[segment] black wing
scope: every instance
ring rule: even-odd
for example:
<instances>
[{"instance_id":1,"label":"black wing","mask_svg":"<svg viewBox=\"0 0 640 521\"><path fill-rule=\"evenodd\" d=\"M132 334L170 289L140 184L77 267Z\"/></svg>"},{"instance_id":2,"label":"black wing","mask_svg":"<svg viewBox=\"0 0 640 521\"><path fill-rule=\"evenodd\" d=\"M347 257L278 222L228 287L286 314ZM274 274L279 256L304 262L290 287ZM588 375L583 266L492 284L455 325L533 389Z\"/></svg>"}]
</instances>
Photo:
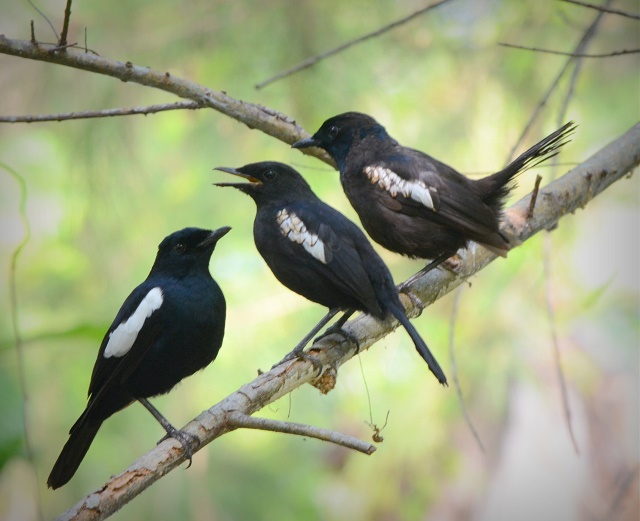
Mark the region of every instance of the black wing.
<instances>
[{"instance_id":1,"label":"black wing","mask_svg":"<svg viewBox=\"0 0 640 521\"><path fill-rule=\"evenodd\" d=\"M289 288L306 297L329 307L354 307L380 317L385 316L378 302L374 288L361 253L362 248L368 248L375 253L360 229L340 213L318 200L306 200L288 204L283 209L286 213L278 213L277 241L282 249L275 254L272 249L275 241L267 240L263 246L257 246L278 279ZM304 225L303 229L296 219ZM290 225L297 227L289 230Z\"/></svg>"},{"instance_id":2,"label":"black wing","mask_svg":"<svg viewBox=\"0 0 640 521\"><path fill-rule=\"evenodd\" d=\"M402 147L402 154L389 156L378 164L392 171L408 183L420 182L429 189L433 202L433 209L422 203L399 193L394 197L384 197L384 205L398 213L417 217L455 229L471 239L486 243L498 230L495 212L484 202L477 186L470 180L449 166L417 150ZM503 241L499 240L495 246L501 246Z\"/></svg>"}]
</instances>

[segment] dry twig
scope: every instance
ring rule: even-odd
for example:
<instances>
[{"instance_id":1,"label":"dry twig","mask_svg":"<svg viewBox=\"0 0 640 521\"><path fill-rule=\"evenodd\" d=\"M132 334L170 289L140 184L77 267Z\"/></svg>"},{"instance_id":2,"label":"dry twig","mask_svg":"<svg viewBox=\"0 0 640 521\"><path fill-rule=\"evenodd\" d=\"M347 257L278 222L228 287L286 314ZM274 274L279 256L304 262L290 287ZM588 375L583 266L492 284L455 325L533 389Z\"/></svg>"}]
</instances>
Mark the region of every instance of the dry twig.
<instances>
[{"instance_id":1,"label":"dry twig","mask_svg":"<svg viewBox=\"0 0 640 521\"><path fill-rule=\"evenodd\" d=\"M440 1L422 8L401 19L397 20L378 29L318 55L308 58L297 65L279 73L259 83L254 87L258 90L278 80L289 76L314 65L320 61L339 53L353 46L375 37L379 36L392 29L405 24L418 16L423 14L452 0L440 0Z\"/></svg>"},{"instance_id":2,"label":"dry twig","mask_svg":"<svg viewBox=\"0 0 640 521\"><path fill-rule=\"evenodd\" d=\"M640 49L635 49L615 51L604 53L595 54L583 53L572 53L552 50L534 47L525 46L501 42L497 45L504 47L523 50L564 56L568 56L574 58L605 58L630 54L640 53Z\"/></svg>"},{"instance_id":3,"label":"dry twig","mask_svg":"<svg viewBox=\"0 0 640 521\"><path fill-rule=\"evenodd\" d=\"M184 101L172 103L129 108L118 108L90 111L38 115L16 116L0 116L0 123L26 123L60 121L111 117L137 115L144 115L174 110L195 110L208 107L193 101Z\"/></svg>"},{"instance_id":4,"label":"dry twig","mask_svg":"<svg viewBox=\"0 0 640 521\"><path fill-rule=\"evenodd\" d=\"M618 9L614 9L606 6L602 6L589 3L577 0L560 0L562 1L600 11L600 12L620 15L622 16L640 20L640 14L631 13Z\"/></svg>"}]
</instances>

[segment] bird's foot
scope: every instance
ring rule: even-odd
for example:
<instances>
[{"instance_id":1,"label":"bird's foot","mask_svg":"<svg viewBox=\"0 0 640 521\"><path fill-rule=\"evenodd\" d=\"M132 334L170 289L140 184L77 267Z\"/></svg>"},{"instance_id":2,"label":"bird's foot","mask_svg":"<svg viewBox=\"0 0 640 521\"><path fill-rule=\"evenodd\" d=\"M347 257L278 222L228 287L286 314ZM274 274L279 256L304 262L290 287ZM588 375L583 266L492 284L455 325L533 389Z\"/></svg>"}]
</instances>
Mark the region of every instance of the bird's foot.
<instances>
[{"instance_id":1,"label":"bird's foot","mask_svg":"<svg viewBox=\"0 0 640 521\"><path fill-rule=\"evenodd\" d=\"M448 271L453 273L457 273L461 265L462 261L459 255L454 254L439 265L444 269Z\"/></svg>"},{"instance_id":2,"label":"bird's foot","mask_svg":"<svg viewBox=\"0 0 640 521\"><path fill-rule=\"evenodd\" d=\"M316 357L305 352L301 349L296 348L286 355L282 360L277 363L273 365L271 369L273 369L285 363L295 359L306 361L310 362L318 373L322 372L323 365L321 361Z\"/></svg>"},{"instance_id":3,"label":"bird's foot","mask_svg":"<svg viewBox=\"0 0 640 521\"><path fill-rule=\"evenodd\" d=\"M416 316L419 317L423 311L426 306L422 301L416 294L411 291L409 281L406 282L398 286L398 291L405 294L411 301L416 308L417 308L418 312Z\"/></svg>"},{"instance_id":4,"label":"bird's foot","mask_svg":"<svg viewBox=\"0 0 640 521\"><path fill-rule=\"evenodd\" d=\"M193 452L201 445L200 439L195 435L188 432L171 427L165 436L156 443L159 444L167 439L172 438L176 439L181 443L185 457L189 461L187 468L191 467Z\"/></svg>"},{"instance_id":5,"label":"bird's foot","mask_svg":"<svg viewBox=\"0 0 640 521\"><path fill-rule=\"evenodd\" d=\"M345 340L354 344L356 348L355 354L358 354L360 350L360 345L359 341L356 336L352 334L343 328L341 324L337 323L326 329L323 333L314 339L314 343L329 335L334 334L338 334L342 336Z\"/></svg>"}]
</instances>

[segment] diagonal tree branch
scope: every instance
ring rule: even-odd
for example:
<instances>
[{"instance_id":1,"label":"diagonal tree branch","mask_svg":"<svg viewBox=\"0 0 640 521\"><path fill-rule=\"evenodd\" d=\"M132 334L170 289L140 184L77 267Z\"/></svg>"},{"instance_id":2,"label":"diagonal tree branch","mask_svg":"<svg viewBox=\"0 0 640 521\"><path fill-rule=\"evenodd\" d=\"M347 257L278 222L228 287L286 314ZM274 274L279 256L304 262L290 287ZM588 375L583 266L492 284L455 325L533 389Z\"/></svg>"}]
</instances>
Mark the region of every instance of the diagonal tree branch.
<instances>
[{"instance_id":1,"label":"diagonal tree branch","mask_svg":"<svg viewBox=\"0 0 640 521\"><path fill-rule=\"evenodd\" d=\"M526 196L506 211L503 230L517 241L523 242L542 230L553 228L560 218L581 208L610 185L625 176L640 164L640 123L612 143L556 181L539 190L535 211L528 219L531 195ZM337 369L355 354L355 346L339 335L328 335L311 347L325 369L319 379L309 361L292 361L264 373L200 415L185 427L186 431L198 436L202 442L200 448L237 427L229 422L229 413L250 415L305 383L311 383L325 393L334 388L337 376ZM185 461L183 452L177 440L167 439L136 461L128 468L59 516L57 520L99 520L108 517L167 473ZM434 270L415 280L410 290L426 304L430 304L459 285L497 257L480 246L472 246L460 254L461 262L456 274L442 270ZM394 320L380 322L366 315L361 315L344 325L348 333L357 339L361 349L367 349L398 326ZM408 297L402 295L409 314L415 316L420 312ZM441 391L434 384L434 392Z\"/></svg>"},{"instance_id":2,"label":"diagonal tree branch","mask_svg":"<svg viewBox=\"0 0 640 521\"><path fill-rule=\"evenodd\" d=\"M63 52L59 51L57 45L10 39L0 34L0 54L4 54L71 67L112 77L125 82L131 82L165 91L184 99L188 99L209 107L238 121L253 129L257 129L288 144L311 136L291 118L273 109L236 99L222 92L212 90L204 86L172 75L168 72L162 72L125 62L110 59L81 50L67 47ZM309 154L319 158L330 165L334 164L327 154L314 147Z\"/></svg>"},{"instance_id":3,"label":"diagonal tree branch","mask_svg":"<svg viewBox=\"0 0 640 521\"><path fill-rule=\"evenodd\" d=\"M328 58L364 41L380 36L388 31L404 24L423 14L452 0L441 0L421 8L402 18L377 29L371 32L322 53L306 59L300 63L273 76L257 84L255 88L259 90L276 81L289 76L314 65L324 59Z\"/></svg>"},{"instance_id":4,"label":"diagonal tree branch","mask_svg":"<svg viewBox=\"0 0 640 521\"><path fill-rule=\"evenodd\" d=\"M615 14L630 18L640 20L640 14L632 13L618 9L609 8L609 7L597 5L590 3L584 2L577 0L560 0L562 1L600 11L606 13Z\"/></svg>"},{"instance_id":5,"label":"diagonal tree branch","mask_svg":"<svg viewBox=\"0 0 640 521\"><path fill-rule=\"evenodd\" d=\"M571 52L570 56L538 103L530 119L511 150L508 157L510 158L514 156L515 152L521 144L543 108L551 96L569 68L578 59L572 56L582 54L594 36L603 16L603 12L599 12L595 17L583 34L580 40ZM607 7L613 0L606 0Z\"/></svg>"}]
</instances>

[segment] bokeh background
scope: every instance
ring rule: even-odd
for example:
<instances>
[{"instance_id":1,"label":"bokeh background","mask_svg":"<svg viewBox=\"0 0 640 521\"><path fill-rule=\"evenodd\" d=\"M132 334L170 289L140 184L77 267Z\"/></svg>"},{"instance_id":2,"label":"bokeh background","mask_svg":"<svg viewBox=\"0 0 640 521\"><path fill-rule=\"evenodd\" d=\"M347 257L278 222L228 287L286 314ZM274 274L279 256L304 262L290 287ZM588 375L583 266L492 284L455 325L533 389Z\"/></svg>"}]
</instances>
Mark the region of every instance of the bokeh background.
<instances>
[{"instance_id":1,"label":"bokeh background","mask_svg":"<svg viewBox=\"0 0 640 521\"><path fill-rule=\"evenodd\" d=\"M440 389L401 330L340 369L337 388L326 396L306 385L258 414L322 426L366 438L389 417L377 453L368 457L313 440L250 431L227 434L197 454L189 471L178 468L113 516L119 520L395 520L638 519L639 440L639 192L637 175L621 180L575 215L567 216L547 240L542 233L474 277L460 295L455 332L456 367L467 408L486 450L481 451L465 421L454 388ZM46 477L86 399L86 390L99 343L125 297L147 274L161 238L183 226L234 227L215 252L210 269L226 294L229 308L226 341L216 362L153 403L176 425L182 425L280 359L325 312L279 285L255 250L252 239L253 203L242 194L210 186L225 177L211 169L272 158L298 167L321 197L357 221L340 188L337 173L322 163L209 109L153 115L49 123L0 125L0 519L16 521L55 517L153 447L164 432L143 408L135 404L106 422L74 479L55 493L45 488ZM559 2L455 1L390 32L258 91L253 85L298 62L409 14L424 4L413 0L369 2L249 0L176 3L168 0L74 3L70 37L107 57L146 65L287 113L312 133L327 117L351 109L373 114L401 143L421 149L475 177L499 169L566 57L501 48L500 42L571 51L593 19L595 11ZM583 61L565 117L581 124L572 142L562 150L559 168L542 167L522 175L513 200L531 191L537 173L547 183L628 130L640 117L640 64L638 54ZM59 66L0 55L0 115L20 115L137 106L177 101L166 93ZM454 294L429 307L415 323L450 376L450 324ZM586 51L594 54L639 47L639 21L606 14ZM28 40L31 18L39 41L56 41L45 20L26 2L5 2L0 9L0 34ZM574 452L563 415L544 289L544 239L549 241L550 293L579 453ZM525 141L524 149L559 126L560 112L570 81L564 77ZM423 265L379 249L399 283ZM23 345L26 398L21 390L12 316L16 313ZM36 4L60 30L64 1L44 0ZM12 256L27 232L20 210L23 199L31 234L11 271ZM10 309L10 277L15 277L19 307ZM32 444L33 462L25 451L23 410ZM637 1L620 0L615 7L637 12Z\"/></svg>"}]
</instances>

